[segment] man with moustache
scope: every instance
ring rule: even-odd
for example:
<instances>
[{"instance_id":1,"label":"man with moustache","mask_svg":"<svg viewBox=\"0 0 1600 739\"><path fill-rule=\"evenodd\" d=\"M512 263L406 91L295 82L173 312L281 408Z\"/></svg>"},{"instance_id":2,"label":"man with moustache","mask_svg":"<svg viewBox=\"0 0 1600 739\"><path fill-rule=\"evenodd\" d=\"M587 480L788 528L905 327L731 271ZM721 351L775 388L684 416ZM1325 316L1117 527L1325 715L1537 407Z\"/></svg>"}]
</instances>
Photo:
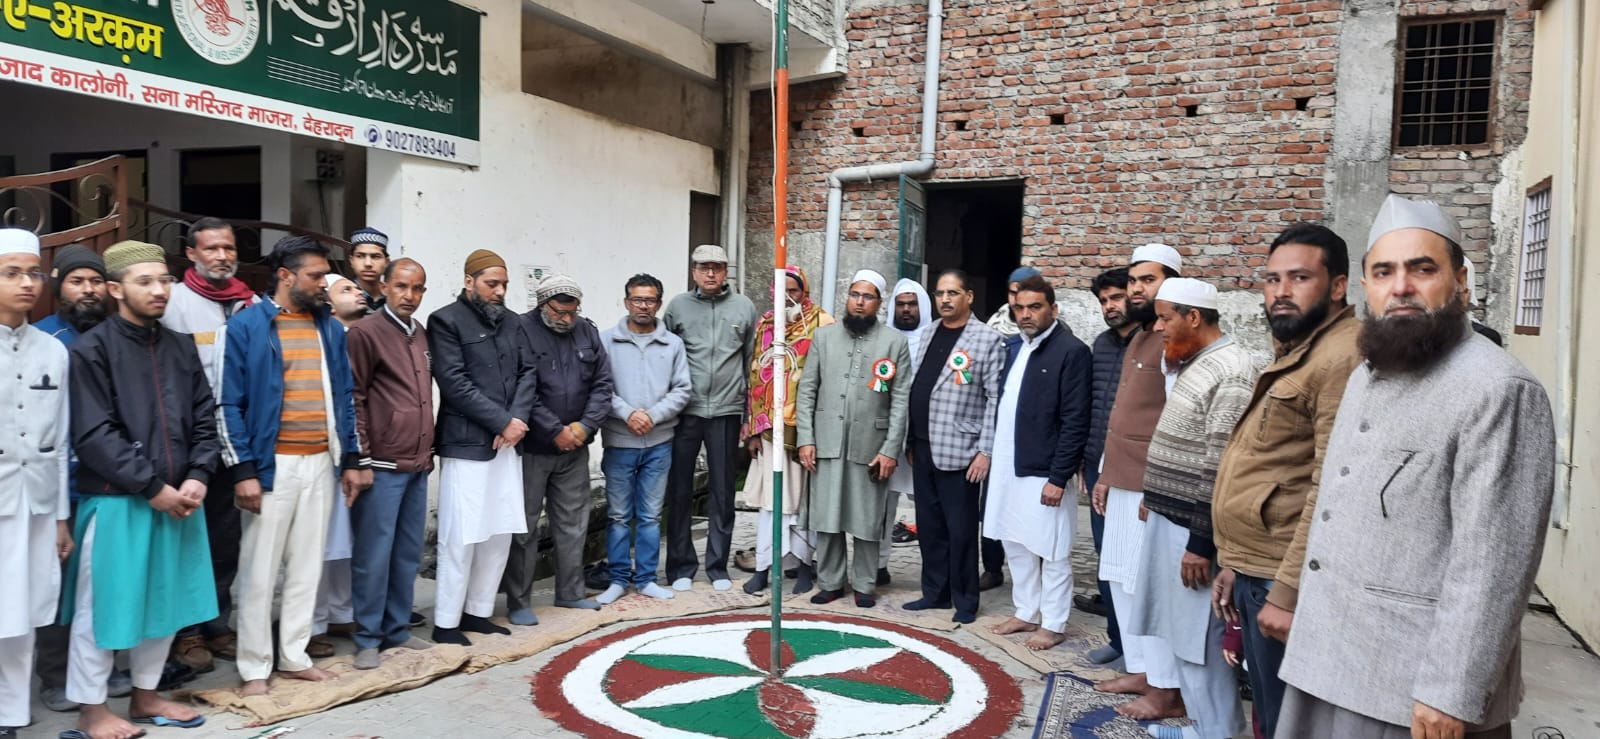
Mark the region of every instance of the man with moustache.
<instances>
[{"instance_id":1,"label":"man with moustache","mask_svg":"<svg viewBox=\"0 0 1600 739\"><path fill-rule=\"evenodd\" d=\"M191 728L206 720L192 708L163 698L157 693L171 640L181 627L210 620L217 613L203 508L209 476L219 463L221 447L212 390L192 340L161 325L175 278L168 274L164 251L156 245L126 240L107 249L104 256L110 294L118 303L118 312L81 337L72 347L71 415L73 446L79 458L76 483L83 494L77 514L77 540L82 544L69 568L61 621L71 625L67 697L81 706L76 730L87 736L126 738L144 734L134 723ZM134 690L128 709L134 724L110 712L106 684L114 666L114 650L127 650Z\"/></svg>"},{"instance_id":2,"label":"man with moustache","mask_svg":"<svg viewBox=\"0 0 1600 739\"><path fill-rule=\"evenodd\" d=\"M919 352L921 331L933 321L934 315L928 293L918 281L902 277L894 286L892 327L907 338L912 364L907 370L913 378L916 371L915 360ZM880 556L876 584L880 587L890 584L891 578L888 567L896 535L915 540L915 531L896 520L900 496L914 497L914 476L911 464L903 452L897 459L898 463L889 482L889 499L886 508L884 536L880 541Z\"/></svg>"},{"instance_id":3,"label":"man with moustache","mask_svg":"<svg viewBox=\"0 0 1600 739\"><path fill-rule=\"evenodd\" d=\"M331 509L324 553L324 569L318 589L311 637L306 653L313 658L331 657L335 652L334 644L326 636L330 633L348 637L355 632L351 567L352 543L350 507L340 496L330 496ZM365 301L358 286L351 280L337 273L328 273L324 282L331 314L347 331L356 322L368 315Z\"/></svg>"},{"instance_id":4,"label":"man with moustache","mask_svg":"<svg viewBox=\"0 0 1600 739\"><path fill-rule=\"evenodd\" d=\"M1275 358L1256 382L1250 403L1233 433L1218 469L1212 511L1219 573L1213 586L1213 610L1221 617L1242 622L1243 656L1247 663L1256 724L1266 736L1273 736L1284 688L1278 674L1304 560L1304 549L1291 546L1307 502L1320 480L1321 464L1349 375L1360 359L1355 345L1360 323L1345 301L1348 277L1347 244L1329 228L1302 222L1289 227L1272 242L1263 276L1264 305L1272 334Z\"/></svg>"},{"instance_id":5,"label":"man with moustache","mask_svg":"<svg viewBox=\"0 0 1600 739\"><path fill-rule=\"evenodd\" d=\"M1004 545L1012 574L1015 611L1009 620L990 629L999 634L1034 632L1024 644L1034 651L1050 649L1065 640L1064 630L1071 608L1072 568L1071 555L1077 515L1076 478L1082 468L1091 408L1091 353L1088 347L1058 324L1055 289L1038 275L1021 280L1013 304L1019 335L1005 339L1006 359L995 436L995 456L984 516L986 530Z\"/></svg>"},{"instance_id":6,"label":"man with moustache","mask_svg":"<svg viewBox=\"0 0 1600 739\"><path fill-rule=\"evenodd\" d=\"M1157 739L1229 739L1245 728L1232 667L1221 652L1224 624L1211 607L1211 587L1216 551L1212 536L1211 504L1217 469L1228 439L1249 402L1259 368L1249 351L1222 332L1215 287L1198 279L1178 278L1164 280L1156 296L1157 321L1153 329L1166 341L1163 368L1171 385L1149 449L1142 505L1148 510L1142 547L1137 598L1126 626L1131 633L1160 638L1175 656L1182 702L1193 724L1179 729L1164 725L1150 728Z\"/></svg>"},{"instance_id":7,"label":"man with moustache","mask_svg":"<svg viewBox=\"0 0 1600 739\"><path fill-rule=\"evenodd\" d=\"M973 623L978 609L978 524L981 513L978 487L989 475L999 391L999 380L1004 356L999 334L971 316L972 291L966 273L949 269L939 277L934 294L941 320L923 329L911 392L909 455L914 466L916 514L923 567L920 598L901 606L909 611L955 607L954 622Z\"/></svg>"},{"instance_id":8,"label":"man with moustache","mask_svg":"<svg viewBox=\"0 0 1600 739\"><path fill-rule=\"evenodd\" d=\"M536 402L536 367L523 339L519 320L503 303L509 277L504 260L493 251L478 248L464 261L464 288L455 302L432 313L426 327L441 404L435 436L441 471L438 522L438 569L433 642L470 645L463 632L506 635L511 631L490 621L515 534L528 533L524 504L523 469L517 447L527 433Z\"/></svg>"},{"instance_id":9,"label":"man with moustache","mask_svg":"<svg viewBox=\"0 0 1600 739\"><path fill-rule=\"evenodd\" d=\"M161 320L166 328L193 336L203 366L214 389L217 381L216 358L221 349L220 333L229 318L259 299L249 286L237 278L238 256L235 233L228 223L215 217L202 217L191 225L185 237L185 255L192 265L172 288L167 309ZM218 603L218 617L196 629L184 629L174 642L174 660L201 673L212 669L214 656L233 659L236 651L236 635L229 623L233 610L232 590L238 570L241 534L240 513L234 504L234 487L230 470L220 465L209 484L204 508Z\"/></svg>"},{"instance_id":10,"label":"man with moustache","mask_svg":"<svg viewBox=\"0 0 1600 739\"><path fill-rule=\"evenodd\" d=\"M758 317L751 299L733 292L727 283L728 257L722 246L707 244L696 247L691 256L695 288L672 299L661 321L684 342L692 384L692 396L675 429L673 457L667 492L667 574L674 590L688 591L698 568L691 531L696 465L701 445L705 447L708 471L707 535L704 562L706 575L718 591L733 587L727 571L734 518L734 481L740 429L747 411L747 380Z\"/></svg>"},{"instance_id":11,"label":"man with moustache","mask_svg":"<svg viewBox=\"0 0 1600 739\"><path fill-rule=\"evenodd\" d=\"M784 480L781 539L784 562L794 561L798 570L793 593L810 592L815 573L812 560L814 546L812 534L799 525L799 512L809 486L808 475L799 462L795 443L798 388L810 347L819 328L835 323L833 318L811 300L809 280L802 269L793 265L786 267L785 316L785 407L773 408L775 397L772 349L775 345L775 309L766 313L756 327L757 340L748 378L748 417L743 432L753 464L746 478L746 493L758 509L757 524L756 571L742 588L752 595L768 587L773 547L772 511L775 504L770 472L773 455L784 454Z\"/></svg>"},{"instance_id":12,"label":"man with moustache","mask_svg":"<svg viewBox=\"0 0 1600 739\"><path fill-rule=\"evenodd\" d=\"M611 584L596 600L604 606L622 597L630 585L647 598L673 599L673 592L656 583L660 552L660 517L671 462L672 438L679 414L690 400L691 383L682 341L656 319L662 303L663 284L652 275L641 273L631 277L625 285L626 316L620 324L601 333L612 368L615 389L610 414L604 425L602 469L605 475L610 521L606 537Z\"/></svg>"},{"instance_id":13,"label":"man with moustache","mask_svg":"<svg viewBox=\"0 0 1600 739\"><path fill-rule=\"evenodd\" d=\"M589 447L610 413L614 386L608 355L595 324L580 315L583 292L574 278L560 274L550 274L538 283L535 293L536 308L520 317L522 337L536 366L535 380L537 403L532 410L528 432L521 444L527 532L514 535L503 584L511 623L519 625L535 624L531 601L538 556L537 525L543 511L554 545L555 607L599 610L600 604L586 596L583 571L590 507Z\"/></svg>"},{"instance_id":14,"label":"man with moustache","mask_svg":"<svg viewBox=\"0 0 1600 739\"><path fill-rule=\"evenodd\" d=\"M1121 630L1124 664L1129 675L1095 685L1097 690L1141 695L1138 699L1117 706L1121 714L1141 721L1183 716L1177 668L1171 648L1162 639L1128 632L1128 626L1140 579L1140 564L1145 522L1141 509L1149 445L1168 395L1168 379L1162 370L1164 346L1162 335L1156 331L1155 296L1166 279L1180 277L1181 255L1171 246L1154 242L1135 248L1129 265L1128 314L1138 327L1126 347L1108 422L1097 484L1092 487L1092 507L1106 518L1100 558L1099 577L1111 583L1112 603Z\"/></svg>"},{"instance_id":15,"label":"man with moustache","mask_svg":"<svg viewBox=\"0 0 1600 739\"><path fill-rule=\"evenodd\" d=\"M1092 408L1089 433L1084 454L1084 470L1082 482L1086 491L1093 490L1100 477L1100 461L1104 451L1109 417L1115 400L1125 352L1132 338L1140 328L1128 311L1128 268L1117 267L1097 275L1090 288L1100 307L1107 328L1093 341ZM1121 658L1123 653L1122 640L1108 580L1097 578L1098 593L1094 596L1074 595L1074 608L1106 617L1109 644L1091 650L1088 656L1093 664L1110 664ZM1097 556L1101 554L1106 518L1091 505L1090 516L1094 546Z\"/></svg>"},{"instance_id":16,"label":"man with moustache","mask_svg":"<svg viewBox=\"0 0 1600 739\"><path fill-rule=\"evenodd\" d=\"M114 307L107 291L103 259L95 251L81 244L73 244L57 251L52 260L51 277L59 304L57 312L35 323L35 327L57 339L68 348L83 334L102 322ZM70 629L55 623L37 629L35 644L35 672L39 678L41 703L54 712L76 710L77 704L65 698L67 663ZM126 695L128 690L125 673L120 680L114 672L112 694ZM79 495L69 476L69 491L72 504L76 505ZM78 462L69 447L69 475L74 474Z\"/></svg>"},{"instance_id":17,"label":"man with moustache","mask_svg":"<svg viewBox=\"0 0 1600 739\"><path fill-rule=\"evenodd\" d=\"M0 353L0 403L18 408L0 420L0 576L6 585L6 601L0 609L0 736L12 737L30 722L30 676L36 631L55 621L61 588L61 563L72 550L68 472L68 358L65 346L26 321L45 287L46 276L41 272L40 241L31 230L0 227L0 334L13 351ZM156 659L157 680L165 653L164 645Z\"/></svg>"},{"instance_id":18,"label":"man with moustache","mask_svg":"<svg viewBox=\"0 0 1600 739\"><path fill-rule=\"evenodd\" d=\"M820 590L810 601L822 605L841 598L848 580L857 607L870 608L876 604L876 572L889 480L897 464L896 456L904 447L911 387L901 370L910 364L908 345L903 335L882 326L877 317L888 284L875 270L860 270L851 279L843 322L817 329L799 384L796 440L801 464L811 476L812 487L799 512L802 526L817 537L816 560ZM846 536L855 540L847 576Z\"/></svg>"},{"instance_id":19,"label":"man with moustache","mask_svg":"<svg viewBox=\"0 0 1600 739\"><path fill-rule=\"evenodd\" d=\"M1312 514L1302 517L1294 540L1306 557L1280 677L1288 684L1276 734L1297 739L1508 738L1523 692L1520 652L1521 624L1543 549L1554 484L1556 448L1550 401L1536 378L1511 356L1471 330L1461 294L1466 271L1459 224L1438 205L1390 195L1375 220L1362 264L1368 311L1356 343L1366 361L1352 371L1331 433Z\"/></svg>"},{"instance_id":20,"label":"man with moustache","mask_svg":"<svg viewBox=\"0 0 1600 739\"><path fill-rule=\"evenodd\" d=\"M376 311L348 328L347 341L353 379L353 395L362 459L373 471L372 487L356 499L349 511L352 532L350 561L357 652L353 664L357 670L379 667L379 651L397 648L424 649L432 645L410 634L414 584L420 564L426 527L428 478L433 466L434 427L431 366L427 333L414 316L426 291L426 274L421 264L407 257L388 263L381 283L385 301Z\"/></svg>"},{"instance_id":21,"label":"man with moustache","mask_svg":"<svg viewBox=\"0 0 1600 739\"><path fill-rule=\"evenodd\" d=\"M278 666L283 677L313 681L332 680L335 675L314 666L308 653L332 500L338 482L347 506L371 483L371 470L362 464L345 331L327 308L325 279L330 270L327 247L307 237L285 237L275 245L270 256L276 281L275 294L241 311L228 321L217 363L223 461L231 467L244 531L240 545L238 666L243 696L266 695L273 670L273 604L280 569L284 571L281 603L278 610Z\"/></svg>"},{"instance_id":22,"label":"man with moustache","mask_svg":"<svg viewBox=\"0 0 1600 739\"><path fill-rule=\"evenodd\" d=\"M383 279L390 261L387 234L370 227L364 227L355 231L350 238L351 247L348 260L356 274L358 292L365 309L369 312L377 312L384 305L386 298L383 288Z\"/></svg>"}]
</instances>

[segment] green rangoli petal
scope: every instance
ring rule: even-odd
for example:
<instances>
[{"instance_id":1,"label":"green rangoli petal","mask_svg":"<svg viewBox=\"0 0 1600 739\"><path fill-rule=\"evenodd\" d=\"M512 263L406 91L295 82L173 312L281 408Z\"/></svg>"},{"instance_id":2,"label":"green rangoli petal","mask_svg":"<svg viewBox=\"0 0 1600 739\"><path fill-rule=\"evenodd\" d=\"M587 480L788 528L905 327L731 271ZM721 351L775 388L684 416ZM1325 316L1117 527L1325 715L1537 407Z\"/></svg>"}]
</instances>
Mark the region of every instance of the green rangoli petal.
<instances>
[{"instance_id":1,"label":"green rangoli petal","mask_svg":"<svg viewBox=\"0 0 1600 739\"><path fill-rule=\"evenodd\" d=\"M796 664L811 657L852 648L892 648L896 646L879 638L831 630L799 628L787 629L783 633L783 641L792 649Z\"/></svg>"},{"instance_id":2,"label":"green rangoli petal","mask_svg":"<svg viewBox=\"0 0 1600 739\"><path fill-rule=\"evenodd\" d=\"M936 701L906 690L886 685L867 683L826 676L815 676L786 679L787 684L821 690L855 700L876 703L898 705L941 705L942 701Z\"/></svg>"},{"instance_id":3,"label":"green rangoli petal","mask_svg":"<svg viewBox=\"0 0 1600 739\"><path fill-rule=\"evenodd\" d=\"M688 655L629 654L626 659L654 668L708 676L759 676L760 674L743 665L726 660Z\"/></svg>"},{"instance_id":4,"label":"green rangoli petal","mask_svg":"<svg viewBox=\"0 0 1600 739\"><path fill-rule=\"evenodd\" d=\"M633 713L644 719L670 728L732 739L789 739L764 716L760 706L760 684L725 696L703 701L662 707L631 709Z\"/></svg>"}]
</instances>

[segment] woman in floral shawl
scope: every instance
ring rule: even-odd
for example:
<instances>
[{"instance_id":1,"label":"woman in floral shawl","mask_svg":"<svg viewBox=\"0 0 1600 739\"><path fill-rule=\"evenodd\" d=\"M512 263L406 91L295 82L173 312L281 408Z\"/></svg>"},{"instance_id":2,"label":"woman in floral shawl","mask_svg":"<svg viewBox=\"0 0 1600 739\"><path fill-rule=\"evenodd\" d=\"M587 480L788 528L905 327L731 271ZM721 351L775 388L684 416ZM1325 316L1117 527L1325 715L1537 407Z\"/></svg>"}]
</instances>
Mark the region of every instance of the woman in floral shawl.
<instances>
[{"instance_id":1,"label":"woman in floral shawl","mask_svg":"<svg viewBox=\"0 0 1600 739\"><path fill-rule=\"evenodd\" d=\"M811 589L814 573L811 562L813 543L811 534L798 526L798 510L807 485L807 477L797 458L795 445L798 381L815 331L835 320L810 300L810 282L803 270L793 265L786 267L785 329L787 350L785 406L781 410L782 452L787 460L784 473L783 528L787 533L784 549L786 562L793 556L800 572L793 592L804 593ZM774 345L774 311L764 314L756 329L757 345L749 375L748 415L742 436L754 461L746 478L745 494L747 502L759 508L756 573L743 585L746 593L755 594L768 586L773 540L772 522L773 498L769 456L779 452L774 431L779 410L773 407L773 362L762 360Z\"/></svg>"}]
</instances>

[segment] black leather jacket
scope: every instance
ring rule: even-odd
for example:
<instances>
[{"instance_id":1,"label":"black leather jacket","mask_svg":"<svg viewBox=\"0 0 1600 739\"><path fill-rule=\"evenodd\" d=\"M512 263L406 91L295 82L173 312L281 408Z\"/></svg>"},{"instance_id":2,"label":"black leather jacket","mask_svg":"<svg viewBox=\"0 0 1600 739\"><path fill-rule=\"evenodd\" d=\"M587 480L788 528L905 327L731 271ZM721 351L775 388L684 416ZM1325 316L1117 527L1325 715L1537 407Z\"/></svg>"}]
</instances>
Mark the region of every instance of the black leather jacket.
<instances>
[{"instance_id":1,"label":"black leather jacket","mask_svg":"<svg viewBox=\"0 0 1600 739\"><path fill-rule=\"evenodd\" d=\"M514 417L528 423L536 403L536 367L523 340L516 314L508 311L496 325L462 292L456 302L432 313L426 327L433 364L433 375L441 393L435 440L439 457L484 461L494 458L493 440Z\"/></svg>"}]
</instances>

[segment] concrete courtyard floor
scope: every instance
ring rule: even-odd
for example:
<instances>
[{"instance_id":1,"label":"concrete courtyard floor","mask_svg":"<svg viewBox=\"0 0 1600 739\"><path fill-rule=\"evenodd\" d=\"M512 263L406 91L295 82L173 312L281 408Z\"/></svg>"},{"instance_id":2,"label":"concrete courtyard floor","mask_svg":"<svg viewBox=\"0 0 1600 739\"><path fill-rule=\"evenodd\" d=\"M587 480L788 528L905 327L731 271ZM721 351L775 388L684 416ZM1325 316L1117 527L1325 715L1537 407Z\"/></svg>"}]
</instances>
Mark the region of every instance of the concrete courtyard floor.
<instances>
[{"instance_id":1,"label":"concrete courtyard floor","mask_svg":"<svg viewBox=\"0 0 1600 739\"><path fill-rule=\"evenodd\" d=\"M249 739L277 727L293 728L293 738L341 737L368 739L410 737L556 737L577 736L548 719L532 701L531 678L569 645L560 645L527 658L472 674L454 673L421 688L349 704L270 727L245 727L245 718L226 712L212 713L206 726L191 730L150 729L150 737L219 738ZM1513 736L1546 739L1600 739L1600 664L1537 599L1523 628L1523 663L1528 692L1520 716L1513 725ZM965 627L938 634L994 661L1020 686L1024 705L1003 737L1031 737L1045 685L1041 675ZM1080 506L1079 542L1073 559L1079 593L1093 588L1094 558L1088 535L1087 506ZM920 564L916 544L895 546L892 558L893 589L916 588ZM74 725L76 713L51 713L35 700L33 709L34 725L23 730L22 737L53 737ZM233 663L219 660L217 670L191 683L188 688L222 687L238 684ZM1011 610L1009 585L983 593L981 615L1006 614ZM755 512L739 512L734 549L754 548ZM431 626L432 580L418 581L417 609L430 616L430 624L417 631L426 637ZM1071 617L1076 623L1097 630L1103 629L1103 618L1076 611ZM641 622L624 622L593 631L582 640L637 626ZM354 651L348 640L335 640L342 655ZM127 699L113 699L112 709L125 712ZM913 518L908 502L902 502L901 520ZM733 569L736 588L748 574ZM695 588L711 587L701 578ZM759 614L767 612L760 608L744 612ZM703 522L695 532L703 536Z\"/></svg>"}]
</instances>

